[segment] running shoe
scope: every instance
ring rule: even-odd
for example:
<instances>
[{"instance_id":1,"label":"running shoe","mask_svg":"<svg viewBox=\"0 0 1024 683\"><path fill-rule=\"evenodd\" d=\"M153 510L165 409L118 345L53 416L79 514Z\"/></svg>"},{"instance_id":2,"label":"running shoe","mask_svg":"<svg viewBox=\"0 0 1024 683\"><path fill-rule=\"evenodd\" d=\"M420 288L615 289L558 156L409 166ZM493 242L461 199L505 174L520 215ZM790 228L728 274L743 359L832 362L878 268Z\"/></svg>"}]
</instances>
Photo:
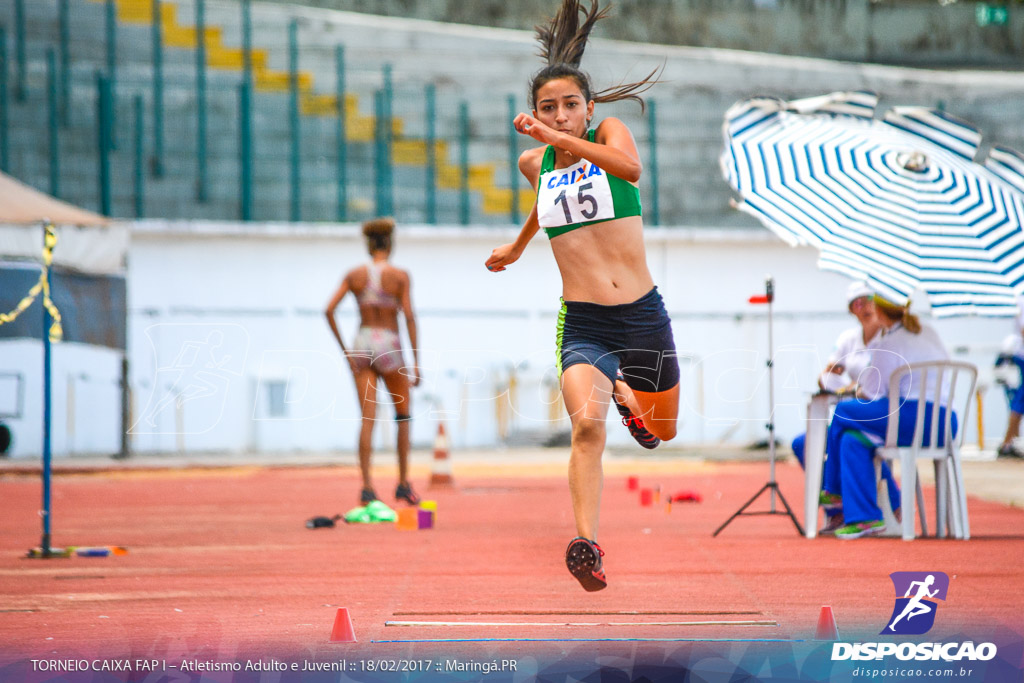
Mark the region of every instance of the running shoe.
<instances>
[{"instance_id":1,"label":"running shoe","mask_svg":"<svg viewBox=\"0 0 1024 683\"><path fill-rule=\"evenodd\" d=\"M605 554L598 544L582 537L575 537L568 545L565 556L566 565L570 572L580 583L586 591L592 592L604 589L607 585L606 577L603 568L602 558Z\"/></svg>"},{"instance_id":2,"label":"running shoe","mask_svg":"<svg viewBox=\"0 0 1024 683\"><path fill-rule=\"evenodd\" d=\"M842 499L841 495L828 492L823 490L819 496L819 506L821 506L827 516L834 516L842 511Z\"/></svg>"},{"instance_id":3,"label":"running shoe","mask_svg":"<svg viewBox=\"0 0 1024 683\"><path fill-rule=\"evenodd\" d=\"M420 503L420 498L412 489L411 485L408 483L401 483L396 487L395 494L395 500L403 500L414 507Z\"/></svg>"},{"instance_id":4,"label":"running shoe","mask_svg":"<svg viewBox=\"0 0 1024 683\"><path fill-rule=\"evenodd\" d=\"M372 488L365 488L361 490L360 497L360 503L364 506L373 501L378 500L377 496L375 492Z\"/></svg>"},{"instance_id":5,"label":"running shoe","mask_svg":"<svg viewBox=\"0 0 1024 683\"><path fill-rule=\"evenodd\" d=\"M873 535L881 533L885 530L885 525L883 521L879 520L875 520L848 524L840 528L835 531L836 538L847 540L859 538L864 536Z\"/></svg>"},{"instance_id":6,"label":"running shoe","mask_svg":"<svg viewBox=\"0 0 1024 683\"><path fill-rule=\"evenodd\" d=\"M642 419L634 415L628 407L618 402L613 392L613 401L622 419L622 424L627 427L631 435L641 446L647 449L654 449L660 444L661 440L646 429ZM624 381L623 375L620 370L617 374L617 380Z\"/></svg>"},{"instance_id":7,"label":"running shoe","mask_svg":"<svg viewBox=\"0 0 1024 683\"><path fill-rule=\"evenodd\" d=\"M831 515L826 515L825 524L818 533L821 535L833 535L837 530L845 525L843 513L840 511L839 513Z\"/></svg>"},{"instance_id":8,"label":"running shoe","mask_svg":"<svg viewBox=\"0 0 1024 683\"><path fill-rule=\"evenodd\" d=\"M997 454L999 458L1019 459L1024 458L1024 454L1017 450L1013 444L1005 444L1000 446Z\"/></svg>"}]
</instances>

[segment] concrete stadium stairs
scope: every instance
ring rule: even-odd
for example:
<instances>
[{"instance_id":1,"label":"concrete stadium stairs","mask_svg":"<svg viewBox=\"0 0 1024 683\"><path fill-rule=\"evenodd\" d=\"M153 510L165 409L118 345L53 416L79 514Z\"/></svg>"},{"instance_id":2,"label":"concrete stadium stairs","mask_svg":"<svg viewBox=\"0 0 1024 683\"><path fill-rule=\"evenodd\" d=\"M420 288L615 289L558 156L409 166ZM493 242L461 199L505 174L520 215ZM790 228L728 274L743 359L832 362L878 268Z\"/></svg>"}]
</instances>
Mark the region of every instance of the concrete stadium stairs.
<instances>
[{"instance_id":1,"label":"concrete stadium stairs","mask_svg":"<svg viewBox=\"0 0 1024 683\"><path fill-rule=\"evenodd\" d=\"M373 93L382 86L384 65L390 65L394 94L392 113L394 214L402 222L425 222L427 145L424 91L428 83L436 88L437 219L445 224L459 222L459 102L468 102L472 136L468 151L471 194L470 221L475 224L510 224L515 171L509 164L509 97L525 112L528 78L540 65L531 33L441 23L255 2L251 5L254 82L254 219L287 220L289 200L288 27L293 18L298 23L302 141L302 220L334 220L337 212L335 48L345 48L349 220L360 220L374 213ZM906 104L939 106L978 125L987 140L1024 150L1019 114L1024 107L1024 76L1018 73L937 72L700 48L684 48L594 39L583 62L597 89L640 78L662 65L661 82L648 93L657 114L656 151L652 147L650 120L633 102L599 105L597 119L614 114L630 124L646 167L641 189L648 223L653 223L653 184L657 181L660 224L712 227L752 227L752 219L729 209L729 191L718 170L722 116L730 104L746 96L768 94L788 99L846 89L873 89L881 94L880 110ZM241 9L238 0L207 0L204 42L207 54L209 124L207 201L197 202L195 65L199 37L194 24L194 0L163 0L160 19L163 38L165 156L162 176L146 175L145 216L234 220L239 217L238 87L242 65ZM67 0L71 11L71 90L68 123L60 131L61 197L90 208L98 208L96 145L96 71L106 69L105 0ZM14 0L0 0L0 21L7 27L11 174L43 190L49 189L45 52L58 41L58 0L26 0L27 100L14 100ZM145 98L147 155L152 155L152 0L117 0L117 146L112 163L113 215L133 216L133 96ZM533 196L519 177L514 186L521 216L529 209ZM533 141L519 137L516 150L526 149Z\"/></svg>"}]
</instances>

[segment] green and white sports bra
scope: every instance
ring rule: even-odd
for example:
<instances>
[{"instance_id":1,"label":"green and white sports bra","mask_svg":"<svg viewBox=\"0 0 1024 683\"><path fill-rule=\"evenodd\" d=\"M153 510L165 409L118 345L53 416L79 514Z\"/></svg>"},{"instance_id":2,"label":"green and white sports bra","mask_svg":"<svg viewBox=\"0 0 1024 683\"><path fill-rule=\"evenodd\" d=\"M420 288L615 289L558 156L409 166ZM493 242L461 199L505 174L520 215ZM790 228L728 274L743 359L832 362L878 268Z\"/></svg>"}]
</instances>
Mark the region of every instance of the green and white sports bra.
<instances>
[{"instance_id":1,"label":"green and white sports bra","mask_svg":"<svg viewBox=\"0 0 1024 683\"><path fill-rule=\"evenodd\" d=\"M537 202L538 221L550 239L584 226L624 217L642 215L639 189L631 183L608 173L585 159L569 167L555 170L555 148L549 145L546 149L543 157L538 181ZM587 141L595 141L595 129L587 132Z\"/></svg>"}]
</instances>

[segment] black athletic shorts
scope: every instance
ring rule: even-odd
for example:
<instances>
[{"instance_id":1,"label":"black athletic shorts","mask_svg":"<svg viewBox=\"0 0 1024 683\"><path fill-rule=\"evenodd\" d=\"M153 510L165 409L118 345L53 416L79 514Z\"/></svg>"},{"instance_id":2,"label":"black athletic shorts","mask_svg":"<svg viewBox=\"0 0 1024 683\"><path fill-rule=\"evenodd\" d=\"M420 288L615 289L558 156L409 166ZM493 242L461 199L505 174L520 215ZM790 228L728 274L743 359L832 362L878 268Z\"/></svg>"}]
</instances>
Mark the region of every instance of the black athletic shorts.
<instances>
[{"instance_id":1,"label":"black athletic shorts","mask_svg":"<svg viewBox=\"0 0 1024 683\"><path fill-rule=\"evenodd\" d=\"M656 287L641 298L631 303L607 306L588 302L563 301L558 319L556 360L559 376L568 368L578 363L587 363L596 367L614 383L620 369L626 384L637 391L653 393L665 391L679 383L679 371L671 325L661 296Z\"/></svg>"}]
</instances>

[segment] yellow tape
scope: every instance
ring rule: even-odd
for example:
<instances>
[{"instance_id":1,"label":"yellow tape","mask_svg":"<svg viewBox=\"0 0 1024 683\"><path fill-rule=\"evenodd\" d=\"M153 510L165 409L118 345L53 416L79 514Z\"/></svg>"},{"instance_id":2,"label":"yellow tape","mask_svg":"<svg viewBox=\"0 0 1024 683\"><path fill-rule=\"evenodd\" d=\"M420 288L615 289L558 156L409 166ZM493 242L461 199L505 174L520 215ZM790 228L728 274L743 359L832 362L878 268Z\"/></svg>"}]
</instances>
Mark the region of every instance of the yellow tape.
<instances>
[{"instance_id":1,"label":"yellow tape","mask_svg":"<svg viewBox=\"0 0 1024 683\"><path fill-rule=\"evenodd\" d=\"M57 242L57 238L53 224L46 224L45 229L42 257L43 265L39 281L30 289L28 293L10 313L0 313L0 325L14 321L18 316L32 304L41 292L43 293L43 305L49 313L53 321L49 330L49 335L51 342L60 342L63 336L60 313L50 297L48 274L53 261L53 250Z\"/></svg>"}]
</instances>

